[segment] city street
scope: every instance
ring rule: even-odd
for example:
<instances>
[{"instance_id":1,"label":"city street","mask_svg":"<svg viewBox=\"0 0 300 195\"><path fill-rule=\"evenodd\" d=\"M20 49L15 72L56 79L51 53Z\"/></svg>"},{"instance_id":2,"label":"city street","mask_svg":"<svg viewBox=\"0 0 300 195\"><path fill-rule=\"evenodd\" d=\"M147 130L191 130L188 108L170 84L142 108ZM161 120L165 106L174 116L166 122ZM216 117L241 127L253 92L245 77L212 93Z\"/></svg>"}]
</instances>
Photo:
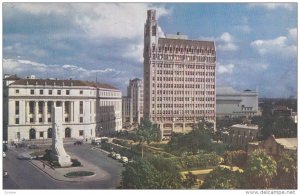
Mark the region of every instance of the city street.
<instances>
[{"instance_id":1,"label":"city street","mask_svg":"<svg viewBox=\"0 0 300 195\"><path fill-rule=\"evenodd\" d=\"M85 144L80 146L68 145L65 146L67 153L74 154L79 157L93 164L101 169L105 170L109 175L109 177L100 181L88 181L72 182L58 181L50 177L39 169L34 166L27 160L20 160L16 158L18 153L23 152L24 149L16 149L14 148L7 151L7 156L3 160L3 169L8 172L8 177L3 179L3 189L114 189L118 187L120 182L120 176L123 169L123 165L117 161L107 157L107 154L101 151L92 149L90 144Z\"/></svg>"}]
</instances>

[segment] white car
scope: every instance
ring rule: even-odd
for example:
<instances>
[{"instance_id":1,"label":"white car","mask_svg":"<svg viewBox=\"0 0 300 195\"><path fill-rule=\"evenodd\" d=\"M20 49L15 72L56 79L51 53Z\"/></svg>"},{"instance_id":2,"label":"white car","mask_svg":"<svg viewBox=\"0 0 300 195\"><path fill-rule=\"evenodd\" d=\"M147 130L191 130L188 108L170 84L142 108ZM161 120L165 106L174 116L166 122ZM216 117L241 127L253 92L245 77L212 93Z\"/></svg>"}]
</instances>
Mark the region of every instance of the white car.
<instances>
[{"instance_id":1,"label":"white car","mask_svg":"<svg viewBox=\"0 0 300 195\"><path fill-rule=\"evenodd\" d=\"M115 157L116 160L120 160L121 159L121 155L120 154L116 154Z\"/></svg>"},{"instance_id":2,"label":"white car","mask_svg":"<svg viewBox=\"0 0 300 195\"><path fill-rule=\"evenodd\" d=\"M7 153L3 152L3 158L6 158L6 154Z\"/></svg>"},{"instance_id":3,"label":"white car","mask_svg":"<svg viewBox=\"0 0 300 195\"><path fill-rule=\"evenodd\" d=\"M18 154L17 158L21 160L28 160L32 159L32 156L28 153L20 153L22 154Z\"/></svg>"},{"instance_id":4,"label":"white car","mask_svg":"<svg viewBox=\"0 0 300 195\"><path fill-rule=\"evenodd\" d=\"M122 157L120 161L123 163L128 163L128 158L126 157Z\"/></svg>"}]
</instances>

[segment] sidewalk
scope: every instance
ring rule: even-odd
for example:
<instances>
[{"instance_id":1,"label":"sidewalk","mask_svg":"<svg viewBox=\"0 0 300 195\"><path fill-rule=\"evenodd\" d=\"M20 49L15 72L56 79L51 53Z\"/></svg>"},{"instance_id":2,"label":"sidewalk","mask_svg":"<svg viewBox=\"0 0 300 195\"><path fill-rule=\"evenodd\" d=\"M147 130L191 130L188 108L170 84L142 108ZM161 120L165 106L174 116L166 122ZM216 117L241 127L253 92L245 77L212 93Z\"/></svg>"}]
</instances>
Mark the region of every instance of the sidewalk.
<instances>
[{"instance_id":1,"label":"sidewalk","mask_svg":"<svg viewBox=\"0 0 300 195\"><path fill-rule=\"evenodd\" d=\"M46 165L44 169L43 167L43 163L41 161L37 160L31 160L31 163L36 167L45 173L52 178L59 181L72 182L81 182L88 181L103 180L109 177L109 174L104 170L86 161L71 153L70 152L70 156L79 160L83 166L79 167L59 168L52 169L52 168ZM72 178L68 178L63 176L68 173L74 171L90 171L95 173L95 175L82 177Z\"/></svg>"}]
</instances>

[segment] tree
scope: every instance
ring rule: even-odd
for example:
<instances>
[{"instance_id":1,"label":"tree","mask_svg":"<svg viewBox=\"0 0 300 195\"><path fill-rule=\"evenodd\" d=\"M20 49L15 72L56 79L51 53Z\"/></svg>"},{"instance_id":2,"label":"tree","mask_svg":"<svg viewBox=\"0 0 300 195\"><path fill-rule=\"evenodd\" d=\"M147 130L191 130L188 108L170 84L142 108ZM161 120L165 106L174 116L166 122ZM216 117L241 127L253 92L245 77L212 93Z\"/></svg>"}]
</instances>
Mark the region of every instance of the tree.
<instances>
[{"instance_id":1,"label":"tree","mask_svg":"<svg viewBox=\"0 0 300 195\"><path fill-rule=\"evenodd\" d=\"M155 168L147 161L142 159L135 162L129 163L126 165L125 169L122 173L121 188L130 189L155 189L157 186L157 175L159 174Z\"/></svg>"},{"instance_id":2,"label":"tree","mask_svg":"<svg viewBox=\"0 0 300 195\"><path fill-rule=\"evenodd\" d=\"M213 128L213 124L205 121L202 121L196 124L195 124L191 132L190 132L186 134L177 134L176 136L172 136L171 140L168 144L168 150L173 153L180 155L187 153L197 154L200 150L206 150L211 151L212 149L212 136L214 131Z\"/></svg>"},{"instance_id":3,"label":"tree","mask_svg":"<svg viewBox=\"0 0 300 195\"><path fill-rule=\"evenodd\" d=\"M154 156L156 157L149 158L149 162L153 165L159 174L157 178L157 182L158 184L157 189L177 189L181 187L182 185L182 175L178 172L180 172L179 168L174 164L174 162L169 159L164 158L160 156Z\"/></svg>"},{"instance_id":4,"label":"tree","mask_svg":"<svg viewBox=\"0 0 300 195\"><path fill-rule=\"evenodd\" d=\"M224 163L231 166L234 165L241 167L245 165L247 160L247 154L246 152L242 150L237 150L239 151L229 151L225 152L223 156L224 160Z\"/></svg>"},{"instance_id":5,"label":"tree","mask_svg":"<svg viewBox=\"0 0 300 195\"><path fill-rule=\"evenodd\" d=\"M159 141L160 139L160 130L157 124L153 124L151 121L147 120L143 120L139 126L138 127L136 131L137 140L138 140L141 145L142 155L142 159L143 157L143 147L144 143L150 144L153 141Z\"/></svg>"},{"instance_id":6,"label":"tree","mask_svg":"<svg viewBox=\"0 0 300 195\"><path fill-rule=\"evenodd\" d=\"M197 180L197 176L193 174L191 174L193 173L189 171L186 175L185 173L185 177L186 177L183 181L182 183L183 187L188 188L190 188L196 184Z\"/></svg>"},{"instance_id":7,"label":"tree","mask_svg":"<svg viewBox=\"0 0 300 195\"><path fill-rule=\"evenodd\" d=\"M243 175L243 174L238 171L232 171L226 168L220 167L218 167L212 171L208 174L205 177L203 185L200 187L203 189L235 189L240 188L242 187Z\"/></svg>"},{"instance_id":8,"label":"tree","mask_svg":"<svg viewBox=\"0 0 300 195\"><path fill-rule=\"evenodd\" d=\"M122 173L121 188L132 189L176 189L181 188L182 184L182 176L180 175L178 167L175 166L173 162L168 159L161 157L153 157L146 160L145 159L141 159L135 162L127 164L124 171Z\"/></svg>"},{"instance_id":9,"label":"tree","mask_svg":"<svg viewBox=\"0 0 300 195\"><path fill-rule=\"evenodd\" d=\"M272 157L266 154L264 150L255 150L249 158L247 162L247 167L245 171L245 172L248 182L250 188L261 189L266 189L270 187L271 182L272 178L276 175L276 163L272 158Z\"/></svg>"},{"instance_id":10,"label":"tree","mask_svg":"<svg viewBox=\"0 0 300 195\"><path fill-rule=\"evenodd\" d=\"M288 189L296 189L297 187L297 158L295 154L288 154L286 153L282 155L277 164L277 175L275 179L274 178L274 182L273 186L277 188Z\"/></svg>"}]
</instances>

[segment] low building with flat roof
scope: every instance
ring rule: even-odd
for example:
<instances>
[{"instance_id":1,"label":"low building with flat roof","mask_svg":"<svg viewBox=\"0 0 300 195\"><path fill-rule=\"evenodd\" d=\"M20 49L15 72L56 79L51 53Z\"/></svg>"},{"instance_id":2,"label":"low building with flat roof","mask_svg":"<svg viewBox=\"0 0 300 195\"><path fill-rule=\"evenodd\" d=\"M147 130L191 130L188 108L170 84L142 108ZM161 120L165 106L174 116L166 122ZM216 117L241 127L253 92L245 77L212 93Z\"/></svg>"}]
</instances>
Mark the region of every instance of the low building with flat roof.
<instances>
[{"instance_id":1,"label":"low building with flat roof","mask_svg":"<svg viewBox=\"0 0 300 195\"><path fill-rule=\"evenodd\" d=\"M256 150L260 149L265 150L267 154L273 156L275 159L280 157L283 153L293 153L297 154L297 145L298 143L297 138L277 138L277 140L273 134L266 139L262 141L258 142L252 142L248 144L248 148L247 151L248 155L250 155Z\"/></svg>"}]
</instances>

